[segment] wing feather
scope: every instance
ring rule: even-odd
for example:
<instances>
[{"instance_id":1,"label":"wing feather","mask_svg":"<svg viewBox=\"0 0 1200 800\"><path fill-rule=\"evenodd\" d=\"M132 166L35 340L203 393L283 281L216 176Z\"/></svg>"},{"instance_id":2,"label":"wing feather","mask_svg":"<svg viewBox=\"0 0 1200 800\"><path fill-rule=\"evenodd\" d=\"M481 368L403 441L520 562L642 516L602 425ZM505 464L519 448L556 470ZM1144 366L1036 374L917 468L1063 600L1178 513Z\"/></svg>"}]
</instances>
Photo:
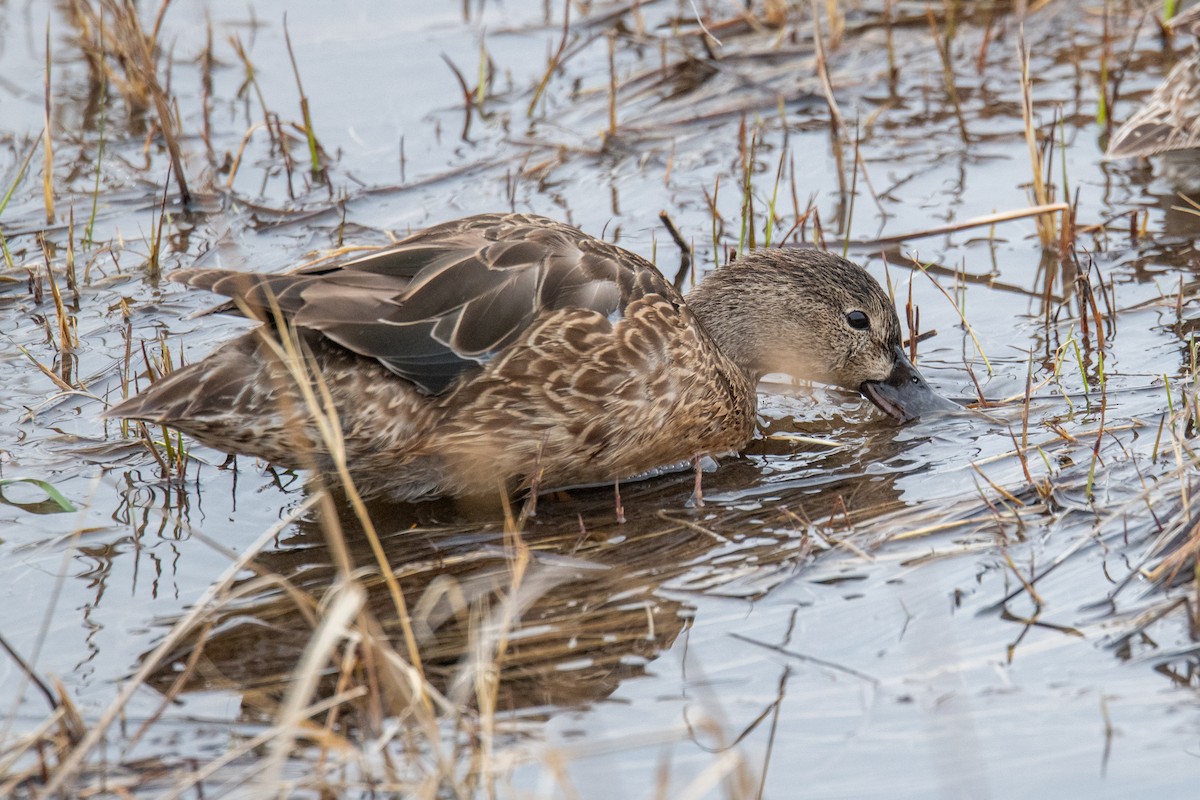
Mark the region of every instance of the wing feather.
<instances>
[{"instance_id":1,"label":"wing feather","mask_svg":"<svg viewBox=\"0 0 1200 800\"><path fill-rule=\"evenodd\" d=\"M1134 156L1147 156L1175 150L1194 148L1200 144L1200 49L1176 64L1152 94L1146 105L1125 122L1113 136L1105 155L1110 159Z\"/></svg>"},{"instance_id":2,"label":"wing feather","mask_svg":"<svg viewBox=\"0 0 1200 800\"><path fill-rule=\"evenodd\" d=\"M528 214L480 215L435 226L383 250L336 265L324 265L284 275L268 275L220 270L180 270L172 278L239 300L261 319L270 320L276 307L298 327L318 332L345 348L378 361L429 394L440 394L521 337L544 313L570 308L592 309L611 319L621 315L630 302L650 292L678 301L677 293L649 262L629 252L590 237L572 226Z\"/></svg>"}]
</instances>

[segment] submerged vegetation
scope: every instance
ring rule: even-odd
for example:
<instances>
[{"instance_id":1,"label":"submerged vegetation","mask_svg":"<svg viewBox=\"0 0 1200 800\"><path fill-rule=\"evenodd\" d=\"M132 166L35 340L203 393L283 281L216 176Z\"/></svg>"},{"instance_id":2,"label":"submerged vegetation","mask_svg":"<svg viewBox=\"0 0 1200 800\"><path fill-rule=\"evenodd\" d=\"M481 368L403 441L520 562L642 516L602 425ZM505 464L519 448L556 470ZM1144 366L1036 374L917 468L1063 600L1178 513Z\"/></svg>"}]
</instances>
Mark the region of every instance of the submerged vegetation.
<instances>
[{"instance_id":1,"label":"submerged vegetation","mask_svg":"<svg viewBox=\"0 0 1200 800\"><path fill-rule=\"evenodd\" d=\"M72 0L38 21L0 10L29 47L7 48L0 209L0 428L0 559L18 606L1 614L0 796L595 796L623 781L647 797L783 797L801 779L820 797L967 790L1020 795L1069 771L1077 787L1148 791L1188 786L1200 683L1200 530L1196 507L1199 377L1196 176L1156 161L1102 162L1103 144L1190 46L1161 25L1178 9L1161 3L969 0L466 2L405 17L313 17L268 4L214 18L183 4ZM653 257L678 288L753 247L823 247L867 261L896 301L912 358L939 388L989 415L894 428L850 396L787 383L767 386L762 432L747 455L698 478L689 472L619 487L497 499L497 507L368 504L357 494L339 445L341 430L297 340L281 337L277 355L300 378L342 481L333 487L206 449L171 430L102 420L104 409L227 339L229 325L162 276L197 261L267 271L343 258L435 221L496 209L546 213ZM894 752L901 737L934 754L923 767ZM703 480L705 505L688 507L694 478ZM803 769L779 758L780 748L807 754Z\"/></svg>"}]
</instances>

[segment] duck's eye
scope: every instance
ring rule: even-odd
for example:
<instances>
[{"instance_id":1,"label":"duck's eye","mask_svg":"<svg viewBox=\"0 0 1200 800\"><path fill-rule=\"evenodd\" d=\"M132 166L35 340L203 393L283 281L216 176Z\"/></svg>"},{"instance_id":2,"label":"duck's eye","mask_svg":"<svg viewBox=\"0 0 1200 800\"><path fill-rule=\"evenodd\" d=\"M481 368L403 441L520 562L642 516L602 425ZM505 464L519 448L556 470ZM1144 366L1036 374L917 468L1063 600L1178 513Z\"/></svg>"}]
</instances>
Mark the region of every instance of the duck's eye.
<instances>
[{"instance_id":1,"label":"duck's eye","mask_svg":"<svg viewBox=\"0 0 1200 800\"><path fill-rule=\"evenodd\" d=\"M855 310L846 313L846 320L851 327L857 330L866 330L869 326L869 319L866 313L859 310Z\"/></svg>"}]
</instances>

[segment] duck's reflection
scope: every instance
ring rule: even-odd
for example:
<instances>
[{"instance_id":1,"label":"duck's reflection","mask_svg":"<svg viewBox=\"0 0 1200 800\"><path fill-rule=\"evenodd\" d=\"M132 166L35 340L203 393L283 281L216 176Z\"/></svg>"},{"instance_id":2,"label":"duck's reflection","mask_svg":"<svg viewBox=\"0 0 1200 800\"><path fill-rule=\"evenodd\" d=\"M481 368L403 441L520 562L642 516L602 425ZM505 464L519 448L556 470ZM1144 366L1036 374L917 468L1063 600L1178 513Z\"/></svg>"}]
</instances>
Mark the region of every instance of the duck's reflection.
<instances>
[{"instance_id":1,"label":"duck's reflection","mask_svg":"<svg viewBox=\"0 0 1200 800\"><path fill-rule=\"evenodd\" d=\"M473 699L457 684L470 678L468 663L480 653L481 637L504 637L502 652L490 652L499 670L498 712L547 706L574 707L606 697L624 680L638 675L688 627L692 609L684 599L690 591L719 592L724 588L741 596L758 596L792 575L811 552L807 532L797 529L796 516L755 514L711 505L699 511L684 508L694 476L684 474L622 487L629 522L616 524L611 493L594 489L541 499L538 516L526 521L518 541L500 522L480 522L450 501L412 505L372 505L369 511L410 615L424 675L441 693ZM152 682L165 692L190 664L181 691L218 690L241 692L246 709L264 707L282 696L320 618L319 603L340 576L323 524L316 514L299 522L294 534L255 561L261 577L243 581L239 594L167 660ZM396 653L408 653L401 620L361 524L342 502L335 524L368 595L367 607ZM339 672L331 664L320 691L326 697L335 693ZM515 597L517 612L499 635L494 627ZM528 562L514 570L520 545L528 549ZM710 475L714 491L734 488L716 477ZM742 482L743 470L729 470L732 485ZM285 579L290 588L261 576L272 573ZM728 569L732 559L743 568Z\"/></svg>"}]
</instances>

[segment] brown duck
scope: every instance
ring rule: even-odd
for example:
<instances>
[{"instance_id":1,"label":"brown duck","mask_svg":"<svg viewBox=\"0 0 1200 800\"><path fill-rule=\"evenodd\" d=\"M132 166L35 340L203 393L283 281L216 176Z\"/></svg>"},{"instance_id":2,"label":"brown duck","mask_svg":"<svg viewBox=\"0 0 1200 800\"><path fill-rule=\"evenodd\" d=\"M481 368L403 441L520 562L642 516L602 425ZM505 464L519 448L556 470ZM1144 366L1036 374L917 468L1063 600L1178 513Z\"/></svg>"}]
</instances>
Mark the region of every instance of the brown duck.
<instances>
[{"instance_id":1,"label":"brown duck","mask_svg":"<svg viewBox=\"0 0 1200 800\"><path fill-rule=\"evenodd\" d=\"M1147 103L1125 122L1111 138L1105 156L1110 159L1137 156L1147 156L1173 151L1200 147L1200 46L1195 46L1191 53L1178 61L1165 78L1155 89ZM1168 26L1175 32L1183 32L1200 39L1200 6L1194 6L1170 19Z\"/></svg>"},{"instance_id":2,"label":"brown duck","mask_svg":"<svg viewBox=\"0 0 1200 800\"><path fill-rule=\"evenodd\" d=\"M439 224L386 249L348 262L275 276L212 269L178 270L173 279L233 298L243 311L268 323L220 347L205 360L169 374L107 415L167 425L223 451L260 457L281 465L333 473L335 462L311 404L334 410L347 465L359 491L405 499L611 482L695 457L737 452L755 433L757 379L778 371L859 391L885 412L902 421L932 410L957 407L934 393L901 350L898 318L886 294L864 269L835 255L811 250L759 250L711 274L684 300L650 262L560 222L522 214L490 214ZM307 377L278 353L282 319L305 354Z\"/></svg>"}]
</instances>

